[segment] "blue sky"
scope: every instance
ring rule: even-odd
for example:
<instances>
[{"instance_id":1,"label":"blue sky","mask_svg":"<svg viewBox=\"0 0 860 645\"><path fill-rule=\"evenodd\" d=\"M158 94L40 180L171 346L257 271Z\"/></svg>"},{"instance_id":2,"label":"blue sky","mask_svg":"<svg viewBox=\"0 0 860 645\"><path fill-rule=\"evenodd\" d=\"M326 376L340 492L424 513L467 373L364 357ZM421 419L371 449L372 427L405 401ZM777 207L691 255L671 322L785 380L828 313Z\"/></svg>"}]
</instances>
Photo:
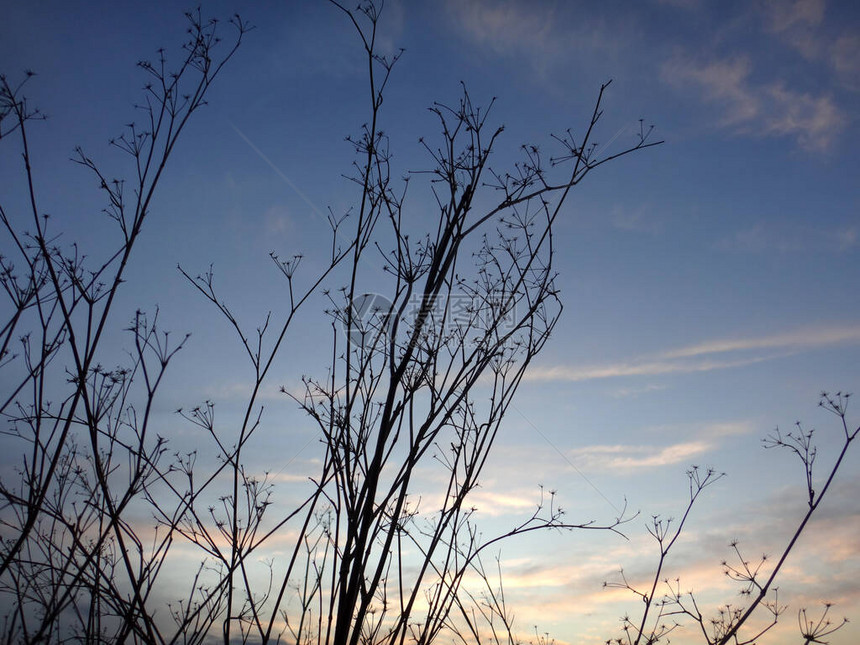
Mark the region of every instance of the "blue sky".
<instances>
[{"instance_id":1,"label":"blue sky","mask_svg":"<svg viewBox=\"0 0 860 645\"><path fill-rule=\"evenodd\" d=\"M489 526L504 526L531 509L540 483L555 489L571 517L607 519L624 500L647 516L680 511L686 498L685 468L692 463L711 465L728 474L702 501L671 571L717 604L737 601L719 570L734 537L753 553L774 552L804 508L802 471L784 455L761 451L759 440L777 425L787 428L798 419L821 430L823 468L838 442L834 420L816 408L819 390L856 390L860 373L860 180L860 8L855 3L818 0L707 3L695 0L586 3L453 0L446 2L386 2L381 43L387 53L403 47L383 109L397 175L429 165L417 139L437 133L427 105L457 100L461 80L478 103L497 97L493 117L506 128L493 163L505 168L523 142L553 147L548 134L584 126L601 83L612 78L598 140L610 150L632 144L641 117L666 143L602 167L576 189L557 228L559 284L565 309L553 339L524 382L476 501ZM266 254L305 253L308 276L320 265L329 241L322 212L346 210L356 195L346 180L352 153L343 137L358 130L368 113L361 51L349 23L326 2L204 3L204 12L227 17L237 10L255 26L184 139L162 187L115 319L118 331L137 307L160 307L164 326L193 336L171 373L171 386L160 404L161 422L181 442L195 440L170 412L211 397L229 417L241 405L249 374L227 329L175 270L179 262L193 274L213 263L224 295L251 325L270 309L283 311L283 292ZM130 118L143 81L134 63L183 37L182 7L173 3L41 2L9 5L0 30L0 67L11 77L29 67L37 72L27 93L51 118L32 127L44 209L54 215L58 228L96 252L104 242L95 183L67 159L77 143L120 175L123 159L105 145ZM636 599L600 587L619 567L642 576L654 559L642 522L633 522L629 542L607 536L527 538L502 550L509 599L525 632L535 623L561 642L598 642L614 635L617 616L636 609ZM845 465L838 487L792 558L780 589L792 608L828 599L860 626L860 460L855 453ZM271 414L259 455L284 454L284 480L313 467L314 430L276 390L325 369L322 299L311 301L267 391ZM0 190L14 204L17 158L0 158ZM433 225L433 205L417 190L410 208L416 226ZM831 642L854 643L860 632L844 629ZM793 630L793 608L784 621ZM119 334L109 350L121 350Z\"/></svg>"}]
</instances>

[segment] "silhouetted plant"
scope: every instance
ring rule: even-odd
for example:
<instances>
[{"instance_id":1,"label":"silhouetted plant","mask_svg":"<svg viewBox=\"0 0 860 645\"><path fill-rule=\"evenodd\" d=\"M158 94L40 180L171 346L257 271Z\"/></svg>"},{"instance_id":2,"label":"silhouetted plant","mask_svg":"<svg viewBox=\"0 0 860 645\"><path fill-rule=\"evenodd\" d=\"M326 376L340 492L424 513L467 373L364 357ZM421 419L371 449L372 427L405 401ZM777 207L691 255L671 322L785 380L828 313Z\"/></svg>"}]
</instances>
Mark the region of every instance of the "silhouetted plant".
<instances>
[{"instance_id":1,"label":"silhouetted plant","mask_svg":"<svg viewBox=\"0 0 860 645\"><path fill-rule=\"evenodd\" d=\"M457 105L433 104L442 135L437 145L421 138L431 164L428 170L410 173L406 182L428 177L439 216L426 233L407 229L405 187L391 180L389 143L381 127L383 94L400 53L388 58L375 51L379 8L367 3L354 12L336 3L355 27L369 64L370 113L359 135L348 139L357 156L351 179L358 191L352 214L329 218L335 240L328 266L301 295L294 287L295 264L274 258L289 285L290 307L272 342L267 344L270 316L250 335L215 290L212 271L188 279L223 314L244 348L255 374L242 425L233 432L216 428L210 407L185 415L216 438L222 464L233 476L220 507L210 511L187 497L185 537L199 544L220 566L227 595L222 637L267 642L283 636L296 642L344 645L432 641L447 630L464 638L513 639L501 593L494 593L480 556L500 541L540 529L615 529L624 518L599 527L591 522L567 522L551 496L538 502L534 514L501 536L482 538L474 525L469 493L475 489L507 408L531 360L544 347L561 309L554 281L552 227L569 192L596 166L652 144L645 129L630 148L601 158L591 137L602 114L603 87L581 140L569 131L556 139L561 154L546 161L536 146L523 147L523 158L510 173L489 169L489 157L503 128L489 126L490 109L480 108L465 89ZM331 363L325 379L304 378L304 395L292 395L318 427L324 449L323 465L301 507L265 520L259 490L242 465L242 451L263 419L258 395L297 309L336 267L347 285L327 293L332 327ZM259 589L249 555L263 550L273 534L288 527L297 535L287 558L263 565L269 586ZM369 251L382 255L387 281L367 283L360 269ZM433 470L443 483L438 490L421 490L417 473ZM485 582L485 593L467 589L464 582L470 574ZM197 496L214 483L214 475L195 490ZM481 193L495 205L479 207ZM216 534L229 545L216 549Z\"/></svg>"},{"instance_id":2,"label":"silhouetted plant","mask_svg":"<svg viewBox=\"0 0 860 645\"><path fill-rule=\"evenodd\" d=\"M635 644L660 642L682 625L679 620L690 619L708 645L748 645L756 642L776 625L787 606L780 603L777 588L774 584L785 563L831 486L851 445L860 433L860 427L851 430L846 415L846 409L850 394L838 392L834 395L822 392L819 406L838 417L843 441L840 451L822 483L815 482L813 467L818 451L813 439L815 430L805 430L798 421L795 431L783 434L778 428L763 441L764 448L788 450L800 460L804 471L807 510L777 559L763 555L755 564L744 556L736 539L729 544L735 559L722 561L724 574L731 580L740 584L741 605L728 603L709 616L702 611L692 591L682 592L679 579L669 580L663 574L669 551L679 537L692 508L701 491L721 477L709 469L703 478L696 467L688 472L690 483L690 499L681 520L673 532L668 531L671 521L654 517L652 526L647 528L659 545L660 555L649 589L644 592L632 587L621 571L621 582L608 582L605 586L629 589L643 601L642 616L636 620L626 615L622 621L623 637L610 642ZM831 604L827 603L819 620L809 619L805 607L798 611L799 630L806 643L824 643L820 639L835 632L848 622L847 618L835 624L827 617ZM760 613L768 618L763 625L750 626L750 619ZM657 592L662 582L664 592Z\"/></svg>"},{"instance_id":3,"label":"silhouetted plant","mask_svg":"<svg viewBox=\"0 0 860 645\"><path fill-rule=\"evenodd\" d=\"M0 76L0 136L5 144L15 134L23 160L26 211L12 212L0 203L0 213L9 253L0 260L0 281L12 304L8 318L3 321L0 362L7 391L0 402L0 411L8 425L4 432L25 451L16 475L0 482L0 597L5 615L3 629L6 642L62 641L69 639L156 642L165 640L150 598L176 530L170 525L149 544L140 537L133 516L165 474L166 440L149 432L152 405L166 368L182 345L157 328L157 317L138 312L128 329L133 347L128 364L108 368L102 347L116 298L169 159L191 116L203 105L210 86L240 44L248 26L235 16L233 44L221 45L217 21L204 21L200 13L188 13L188 36L178 67L171 68L162 49L156 61L138 63L149 79L139 111L143 125L133 125L110 143L132 157L133 180L112 179L79 147L74 160L93 174L108 203L104 212L120 231L120 242L114 249L99 249L101 261L88 256L73 242L67 243L50 228L51 220L39 207L40 178L33 169L28 134L28 123L43 116L24 98L25 82L17 84Z\"/></svg>"}]
</instances>

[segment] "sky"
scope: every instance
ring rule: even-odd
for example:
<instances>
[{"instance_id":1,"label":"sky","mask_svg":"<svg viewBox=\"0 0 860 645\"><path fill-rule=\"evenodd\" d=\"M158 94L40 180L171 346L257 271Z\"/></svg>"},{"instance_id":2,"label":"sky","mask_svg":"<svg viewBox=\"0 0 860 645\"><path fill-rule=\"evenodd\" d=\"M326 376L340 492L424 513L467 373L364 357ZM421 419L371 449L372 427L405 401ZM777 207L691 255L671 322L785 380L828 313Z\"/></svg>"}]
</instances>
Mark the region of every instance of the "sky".
<instances>
[{"instance_id":1,"label":"sky","mask_svg":"<svg viewBox=\"0 0 860 645\"><path fill-rule=\"evenodd\" d=\"M542 485L555 490L570 518L608 520L624 502L642 515L626 527L627 537L567 534L525 537L501 550L506 592L523 632L547 632L560 643L598 643L618 634L618 617L639 607L632 594L602 588L623 567L628 576L641 581L656 563L656 548L644 529L649 516L681 513L687 494L685 471L692 463L727 473L699 502L668 569L716 607L739 600L720 567L734 538L751 554L776 553L805 509L803 470L785 454L761 450L761 439L778 426L789 430L796 421L818 429L821 450L816 464L823 474L839 446L838 420L817 407L820 391L856 391L860 381L860 156L860 5L832 0L758 1L651 0L601 3L453 0L385 3L380 40L384 54L405 50L392 75L382 114L397 176L429 165L417 138L437 133L428 105L457 101L462 81L476 102L495 100L491 118L506 128L492 163L509 167L523 142L552 150L551 134L585 125L601 84L610 79L598 139L610 151L632 144L642 118L665 143L601 167L575 189L556 228L556 260L564 312L552 340L533 365L507 418L475 503L488 527L509 525L530 512ZM347 179L353 152L343 138L357 132L368 116L364 62L356 36L342 14L325 2L241 3L203 2L203 13L227 17L237 11L255 26L184 137L163 183L114 319L117 331L105 351L122 352L121 330L136 308L159 309L163 326L192 336L173 368L157 413L177 444L195 441L171 411L212 399L228 418L239 410L251 376L231 332L175 269L179 263L193 275L213 264L222 292L244 320L257 325L268 310L283 311L284 295L267 255L303 253L308 276L322 265L329 240L324 213L348 209L356 194ZM132 117L144 81L135 63L183 39L182 6L164 3L16 3L6 6L0 32L0 68L11 78L33 69L27 96L50 117L32 127L39 191L59 230L96 252L111 240L100 225L97 184L69 159L76 144L121 175L124 160L106 144ZM860 456L851 453L820 513L787 563L779 594L791 606L772 642L788 642L798 608L830 601L854 622L831 638L835 644L860 640ZM303 374L324 374L328 355L321 331L325 301L311 300L265 394L271 420L254 456L281 455L284 485L314 463L314 428L277 389L297 387ZM0 192L15 205L18 159L4 151L0 161ZM434 226L433 205L419 193L410 211L416 225ZM690 631L673 634L673 642L698 642Z\"/></svg>"}]
</instances>

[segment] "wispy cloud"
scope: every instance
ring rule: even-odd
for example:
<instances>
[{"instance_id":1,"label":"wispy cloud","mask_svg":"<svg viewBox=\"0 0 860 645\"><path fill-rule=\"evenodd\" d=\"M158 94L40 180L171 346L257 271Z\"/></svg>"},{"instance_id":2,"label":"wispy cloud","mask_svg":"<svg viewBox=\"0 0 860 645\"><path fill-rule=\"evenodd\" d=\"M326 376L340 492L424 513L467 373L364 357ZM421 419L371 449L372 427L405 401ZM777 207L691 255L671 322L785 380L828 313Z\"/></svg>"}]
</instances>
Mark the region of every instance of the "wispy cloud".
<instances>
[{"instance_id":1,"label":"wispy cloud","mask_svg":"<svg viewBox=\"0 0 860 645\"><path fill-rule=\"evenodd\" d=\"M799 329L767 336L713 340L665 351L656 355L637 358L629 361L599 365L535 367L527 373L525 379L533 381L568 381L573 382L620 377L652 376L670 374L703 372L741 367L798 353L831 346L860 344L860 324L849 325ZM753 355L719 358L722 354L752 352Z\"/></svg>"},{"instance_id":2,"label":"wispy cloud","mask_svg":"<svg viewBox=\"0 0 860 645\"><path fill-rule=\"evenodd\" d=\"M858 230L856 226L827 227L821 226L795 226L781 222L758 221L717 241L714 246L718 250L735 253L757 253L775 251L780 253L799 252L826 253L841 253L852 250L858 243Z\"/></svg>"},{"instance_id":3,"label":"wispy cloud","mask_svg":"<svg viewBox=\"0 0 860 645\"><path fill-rule=\"evenodd\" d=\"M749 58L744 56L706 61L695 61L685 54L678 54L663 64L661 78L673 86L683 89L692 87L698 91L706 102L717 105L723 111L716 123L721 127L730 128L738 134L760 137L793 137L803 149L816 151L828 150L847 125L849 119L829 95L816 96L789 88L780 80L762 83L752 79L753 66Z\"/></svg>"},{"instance_id":4,"label":"wispy cloud","mask_svg":"<svg viewBox=\"0 0 860 645\"><path fill-rule=\"evenodd\" d=\"M604 55L616 52L624 41L614 31L611 35L600 20L592 15L589 21L572 20L561 10L565 4L525 2L521 0L449 0L446 4L452 27L472 43L498 56L513 57L526 62L539 77L546 78L561 65L582 59L582 55L600 52Z\"/></svg>"},{"instance_id":5,"label":"wispy cloud","mask_svg":"<svg viewBox=\"0 0 860 645\"><path fill-rule=\"evenodd\" d=\"M653 209L642 206L627 210L617 206L612 209L610 217L611 224L615 229L628 232L637 232L654 233L658 232L661 227L661 223L655 218Z\"/></svg>"},{"instance_id":6,"label":"wispy cloud","mask_svg":"<svg viewBox=\"0 0 860 645\"><path fill-rule=\"evenodd\" d=\"M207 399L215 402L228 401L234 402L239 401L243 402L248 400L253 392L253 384L248 382L234 381L232 382L224 382L206 387L203 391L203 395ZM263 386L257 393L256 397L258 401L285 401L286 397L277 384L272 383Z\"/></svg>"},{"instance_id":7,"label":"wispy cloud","mask_svg":"<svg viewBox=\"0 0 860 645\"><path fill-rule=\"evenodd\" d=\"M280 205L269 207L264 214L264 225L267 236L296 238L298 231L295 221L291 216L287 207Z\"/></svg>"},{"instance_id":8,"label":"wispy cloud","mask_svg":"<svg viewBox=\"0 0 860 645\"><path fill-rule=\"evenodd\" d=\"M794 58L803 74L790 79L774 76L767 57L759 58L755 47L743 40L731 55L703 57L691 56L688 50L679 50L662 65L661 80L683 91L691 91L719 111L714 124L744 136L793 138L804 150L822 152L831 148L848 125L850 111L843 108L837 95L812 90L808 79L831 76L839 80L842 88L860 89L860 37L843 25L829 19L826 0L764 0L753 4L749 16L756 18L745 25L750 30L760 30L759 40L769 41L768 48ZM806 84L800 88L791 82Z\"/></svg>"},{"instance_id":9,"label":"wispy cloud","mask_svg":"<svg viewBox=\"0 0 860 645\"><path fill-rule=\"evenodd\" d=\"M621 472L626 473L634 469L655 468L689 461L698 457L711 450L713 446L710 442L702 440L683 442L665 446L598 445L577 449L570 453L577 465L584 470Z\"/></svg>"},{"instance_id":10,"label":"wispy cloud","mask_svg":"<svg viewBox=\"0 0 860 645\"><path fill-rule=\"evenodd\" d=\"M477 44L490 49L498 54L512 54L516 52L526 52L547 62L555 58L560 52L555 44L557 40L554 36L554 11L550 6L530 7L516 1L490 2L483 0L447 2L448 10L463 33Z\"/></svg>"},{"instance_id":11,"label":"wispy cloud","mask_svg":"<svg viewBox=\"0 0 860 645\"><path fill-rule=\"evenodd\" d=\"M760 100L752 89L748 80L752 69L751 62L746 56L700 63L691 60L688 56L679 54L665 63L660 73L664 81L681 88L692 84L698 87L707 101L723 103L724 112L719 125L728 126L749 122L757 117L761 109Z\"/></svg>"},{"instance_id":12,"label":"wispy cloud","mask_svg":"<svg viewBox=\"0 0 860 645\"><path fill-rule=\"evenodd\" d=\"M800 329L773 335L748 338L714 340L665 352L662 356L670 359L701 356L711 354L760 349L779 349L793 351L808 350L828 346L860 343L860 325L846 325L848 326L805 329Z\"/></svg>"},{"instance_id":13,"label":"wispy cloud","mask_svg":"<svg viewBox=\"0 0 860 645\"><path fill-rule=\"evenodd\" d=\"M782 82L777 82L763 88L763 105L768 114L762 114L763 135L795 136L802 147L809 150L824 150L830 147L834 140L848 124L848 118L829 96L813 96L807 93L796 92L786 88Z\"/></svg>"},{"instance_id":14,"label":"wispy cloud","mask_svg":"<svg viewBox=\"0 0 860 645\"><path fill-rule=\"evenodd\" d=\"M484 488L473 491L468 497L468 504L476 508L483 517L494 517L512 514L521 516L525 510L533 510L536 506L536 497L531 490L527 493L498 493Z\"/></svg>"},{"instance_id":15,"label":"wispy cloud","mask_svg":"<svg viewBox=\"0 0 860 645\"><path fill-rule=\"evenodd\" d=\"M799 53L808 61L822 62L837 78L843 87L856 91L860 89L860 36L857 35L856 30L832 20L828 22L827 17L826 4L824 0L796 0L792 3L781 0L771 0L760 5L766 31Z\"/></svg>"},{"instance_id":16,"label":"wispy cloud","mask_svg":"<svg viewBox=\"0 0 860 645\"><path fill-rule=\"evenodd\" d=\"M659 436L678 436L683 434L690 438L665 445L641 445L619 444L586 446L572 450L568 454L572 462L583 470L627 474L645 469L662 467L682 463L690 463L715 450L720 442L727 437L753 433L757 426L751 421L729 422L704 424L697 427L681 426L660 427Z\"/></svg>"},{"instance_id":17,"label":"wispy cloud","mask_svg":"<svg viewBox=\"0 0 860 645\"><path fill-rule=\"evenodd\" d=\"M310 479L311 475L307 474L297 474L292 472L288 473L284 472L279 472L272 475L261 474L256 477L262 481L264 478L268 481L275 483L290 484L302 484L307 483Z\"/></svg>"},{"instance_id":18,"label":"wispy cloud","mask_svg":"<svg viewBox=\"0 0 860 645\"><path fill-rule=\"evenodd\" d=\"M776 31L783 31L800 26L814 26L820 24L824 16L825 0L795 0L791 1L779 0L771 0L764 5L770 21L771 28Z\"/></svg>"},{"instance_id":19,"label":"wispy cloud","mask_svg":"<svg viewBox=\"0 0 860 645\"><path fill-rule=\"evenodd\" d=\"M638 387L625 387L619 388L611 392L611 395L615 398L635 397L642 394L646 394L650 392L658 391L667 389L665 385L650 384Z\"/></svg>"},{"instance_id":20,"label":"wispy cloud","mask_svg":"<svg viewBox=\"0 0 860 645\"><path fill-rule=\"evenodd\" d=\"M778 356L762 356L735 360L674 361L668 360L635 360L628 362L586 366L568 366L536 367L527 372L525 379L532 381L567 381L574 382L617 377L652 376L679 373L692 373L741 367L771 359Z\"/></svg>"},{"instance_id":21,"label":"wispy cloud","mask_svg":"<svg viewBox=\"0 0 860 645\"><path fill-rule=\"evenodd\" d=\"M860 36L854 33L847 33L834 40L830 50L830 63L843 85L852 90L856 91L860 90Z\"/></svg>"},{"instance_id":22,"label":"wispy cloud","mask_svg":"<svg viewBox=\"0 0 860 645\"><path fill-rule=\"evenodd\" d=\"M767 29L782 38L785 42L798 51L806 58L814 58L820 50L820 42L818 36L818 30L823 20L825 13L825 0L796 0L789 2L782 0L772 0L762 5Z\"/></svg>"},{"instance_id":23,"label":"wispy cloud","mask_svg":"<svg viewBox=\"0 0 860 645\"><path fill-rule=\"evenodd\" d=\"M858 243L858 227L848 227L835 232L834 236L837 242L839 252L846 251L855 247Z\"/></svg>"}]
</instances>

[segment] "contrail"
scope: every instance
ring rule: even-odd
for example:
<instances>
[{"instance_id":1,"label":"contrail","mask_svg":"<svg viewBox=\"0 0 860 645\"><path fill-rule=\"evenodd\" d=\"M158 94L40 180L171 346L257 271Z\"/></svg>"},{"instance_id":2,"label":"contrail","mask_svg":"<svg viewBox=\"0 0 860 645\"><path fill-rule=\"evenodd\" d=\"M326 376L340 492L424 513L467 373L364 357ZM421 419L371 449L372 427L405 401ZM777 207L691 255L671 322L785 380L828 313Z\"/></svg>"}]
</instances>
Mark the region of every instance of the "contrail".
<instances>
[{"instance_id":1,"label":"contrail","mask_svg":"<svg viewBox=\"0 0 860 645\"><path fill-rule=\"evenodd\" d=\"M236 126L231 122L229 122L234 131L251 147L260 158L266 162L273 171L291 187L312 210L318 216L327 222L326 217L317 207L296 185L288 176L284 173Z\"/></svg>"},{"instance_id":2,"label":"contrail","mask_svg":"<svg viewBox=\"0 0 860 645\"><path fill-rule=\"evenodd\" d=\"M597 494L601 497L617 512L621 515L622 511L577 467L557 446L554 445L544 433L513 404L511 406L532 428L536 432L568 463Z\"/></svg>"}]
</instances>

